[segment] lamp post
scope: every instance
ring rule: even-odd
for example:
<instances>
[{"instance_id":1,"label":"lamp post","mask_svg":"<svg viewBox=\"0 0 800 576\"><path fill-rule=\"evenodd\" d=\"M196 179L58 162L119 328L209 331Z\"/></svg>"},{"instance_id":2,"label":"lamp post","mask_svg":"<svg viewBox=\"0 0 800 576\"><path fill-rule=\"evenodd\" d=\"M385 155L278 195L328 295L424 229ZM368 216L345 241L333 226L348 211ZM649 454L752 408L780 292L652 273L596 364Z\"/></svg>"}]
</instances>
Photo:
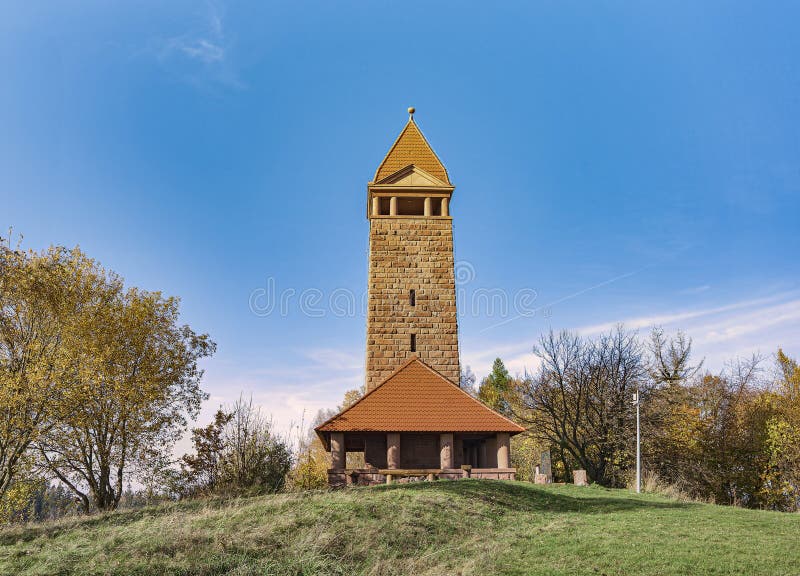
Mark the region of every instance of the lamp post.
<instances>
[{"instance_id":1,"label":"lamp post","mask_svg":"<svg viewBox=\"0 0 800 576\"><path fill-rule=\"evenodd\" d=\"M633 395L633 404L636 408L636 492L640 494L641 484L641 464L640 441L640 406L639 393L638 390Z\"/></svg>"}]
</instances>

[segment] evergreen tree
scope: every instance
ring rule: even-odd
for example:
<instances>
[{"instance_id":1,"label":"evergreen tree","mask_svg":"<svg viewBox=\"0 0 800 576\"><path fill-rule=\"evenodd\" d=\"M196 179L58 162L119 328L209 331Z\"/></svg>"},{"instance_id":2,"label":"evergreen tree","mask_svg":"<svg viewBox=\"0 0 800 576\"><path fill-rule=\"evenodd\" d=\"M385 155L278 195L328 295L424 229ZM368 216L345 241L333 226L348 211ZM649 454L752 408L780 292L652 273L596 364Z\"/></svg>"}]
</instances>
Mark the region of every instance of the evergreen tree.
<instances>
[{"instance_id":1,"label":"evergreen tree","mask_svg":"<svg viewBox=\"0 0 800 576\"><path fill-rule=\"evenodd\" d=\"M478 392L478 399L491 408L502 413L509 413L508 397L510 386L510 376L504 364L500 358L496 358L493 364L492 372L481 381Z\"/></svg>"}]
</instances>

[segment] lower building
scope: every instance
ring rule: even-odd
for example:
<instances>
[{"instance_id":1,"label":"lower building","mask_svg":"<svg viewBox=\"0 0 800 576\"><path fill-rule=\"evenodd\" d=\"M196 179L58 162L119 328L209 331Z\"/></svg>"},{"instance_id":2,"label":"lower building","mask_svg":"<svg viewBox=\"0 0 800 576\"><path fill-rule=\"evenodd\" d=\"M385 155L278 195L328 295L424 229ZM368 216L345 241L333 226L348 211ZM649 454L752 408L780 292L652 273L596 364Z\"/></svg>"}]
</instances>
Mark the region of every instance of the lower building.
<instances>
[{"instance_id":1,"label":"lower building","mask_svg":"<svg viewBox=\"0 0 800 576\"><path fill-rule=\"evenodd\" d=\"M381 383L357 402L318 427L316 431L331 456L331 466L328 472L329 485L336 487L353 484L366 485L421 478L454 479L467 477L512 480L516 476L510 460L510 437L525 430L518 424L490 409L426 364L416 356L412 356ZM347 452L363 452L364 468L347 468Z\"/></svg>"}]
</instances>

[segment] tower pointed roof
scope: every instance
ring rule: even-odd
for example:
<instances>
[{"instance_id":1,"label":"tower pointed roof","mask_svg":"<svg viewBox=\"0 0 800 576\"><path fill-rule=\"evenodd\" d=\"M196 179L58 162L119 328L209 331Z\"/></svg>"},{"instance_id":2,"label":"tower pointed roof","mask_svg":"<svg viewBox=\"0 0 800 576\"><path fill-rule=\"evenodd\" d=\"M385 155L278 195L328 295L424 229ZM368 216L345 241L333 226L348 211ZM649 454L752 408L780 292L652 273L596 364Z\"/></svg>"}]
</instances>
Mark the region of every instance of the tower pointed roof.
<instances>
[{"instance_id":1,"label":"tower pointed roof","mask_svg":"<svg viewBox=\"0 0 800 576\"><path fill-rule=\"evenodd\" d=\"M506 432L517 434L526 430L513 421L492 410L420 360L417 356L412 356L378 386L351 406L316 428L318 434L333 432L392 432L396 431L413 432Z\"/></svg>"},{"instance_id":2,"label":"tower pointed roof","mask_svg":"<svg viewBox=\"0 0 800 576\"><path fill-rule=\"evenodd\" d=\"M409 120L377 169L374 180L377 183L402 169L412 165L425 171L445 183L450 184L446 169L418 127L414 119L414 108L409 108Z\"/></svg>"}]
</instances>

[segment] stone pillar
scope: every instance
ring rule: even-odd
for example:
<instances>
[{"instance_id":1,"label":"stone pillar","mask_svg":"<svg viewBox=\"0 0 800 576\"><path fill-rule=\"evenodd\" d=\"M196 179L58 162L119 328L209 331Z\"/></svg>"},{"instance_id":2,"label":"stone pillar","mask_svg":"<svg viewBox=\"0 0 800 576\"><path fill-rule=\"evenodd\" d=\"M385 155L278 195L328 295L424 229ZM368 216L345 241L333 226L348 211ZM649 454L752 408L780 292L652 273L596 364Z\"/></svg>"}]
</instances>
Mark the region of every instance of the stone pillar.
<instances>
[{"instance_id":1,"label":"stone pillar","mask_svg":"<svg viewBox=\"0 0 800 576\"><path fill-rule=\"evenodd\" d=\"M574 485L579 486L588 486L587 475L586 470L573 470Z\"/></svg>"},{"instance_id":2,"label":"stone pillar","mask_svg":"<svg viewBox=\"0 0 800 576\"><path fill-rule=\"evenodd\" d=\"M373 196L372 201L372 216L379 216L380 214L380 198L377 196Z\"/></svg>"},{"instance_id":3,"label":"stone pillar","mask_svg":"<svg viewBox=\"0 0 800 576\"><path fill-rule=\"evenodd\" d=\"M444 216L448 216L449 214L449 201L447 197L443 197L441 200L441 215Z\"/></svg>"},{"instance_id":4,"label":"stone pillar","mask_svg":"<svg viewBox=\"0 0 800 576\"><path fill-rule=\"evenodd\" d=\"M346 466L346 455L344 441L344 434L341 432L332 432L330 436L331 469L344 469Z\"/></svg>"},{"instance_id":5,"label":"stone pillar","mask_svg":"<svg viewBox=\"0 0 800 576\"><path fill-rule=\"evenodd\" d=\"M396 216L397 214L397 197L391 197L390 200L390 215L392 216Z\"/></svg>"},{"instance_id":6,"label":"stone pillar","mask_svg":"<svg viewBox=\"0 0 800 576\"><path fill-rule=\"evenodd\" d=\"M459 436L455 436L454 441L454 467L459 467L465 464L465 457L463 447L463 438Z\"/></svg>"},{"instance_id":7,"label":"stone pillar","mask_svg":"<svg viewBox=\"0 0 800 576\"><path fill-rule=\"evenodd\" d=\"M508 433L497 433L496 437L497 449L497 468L510 468L510 437Z\"/></svg>"},{"instance_id":8,"label":"stone pillar","mask_svg":"<svg viewBox=\"0 0 800 576\"><path fill-rule=\"evenodd\" d=\"M424 200L424 216L428 217L432 215L432 198L428 197L427 196Z\"/></svg>"},{"instance_id":9,"label":"stone pillar","mask_svg":"<svg viewBox=\"0 0 800 576\"><path fill-rule=\"evenodd\" d=\"M485 468L498 468L497 451L497 444L496 437L490 437L485 440L486 450L486 457Z\"/></svg>"},{"instance_id":10,"label":"stone pillar","mask_svg":"<svg viewBox=\"0 0 800 576\"><path fill-rule=\"evenodd\" d=\"M450 469L454 468L454 448L453 433L442 433L440 436L440 468L445 469Z\"/></svg>"},{"instance_id":11,"label":"stone pillar","mask_svg":"<svg viewBox=\"0 0 800 576\"><path fill-rule=\"evenodd\" d=\"M387 468L392 469L396 469L400 467L400 433L387 433Z\"/></svg>"}]
</instances>

